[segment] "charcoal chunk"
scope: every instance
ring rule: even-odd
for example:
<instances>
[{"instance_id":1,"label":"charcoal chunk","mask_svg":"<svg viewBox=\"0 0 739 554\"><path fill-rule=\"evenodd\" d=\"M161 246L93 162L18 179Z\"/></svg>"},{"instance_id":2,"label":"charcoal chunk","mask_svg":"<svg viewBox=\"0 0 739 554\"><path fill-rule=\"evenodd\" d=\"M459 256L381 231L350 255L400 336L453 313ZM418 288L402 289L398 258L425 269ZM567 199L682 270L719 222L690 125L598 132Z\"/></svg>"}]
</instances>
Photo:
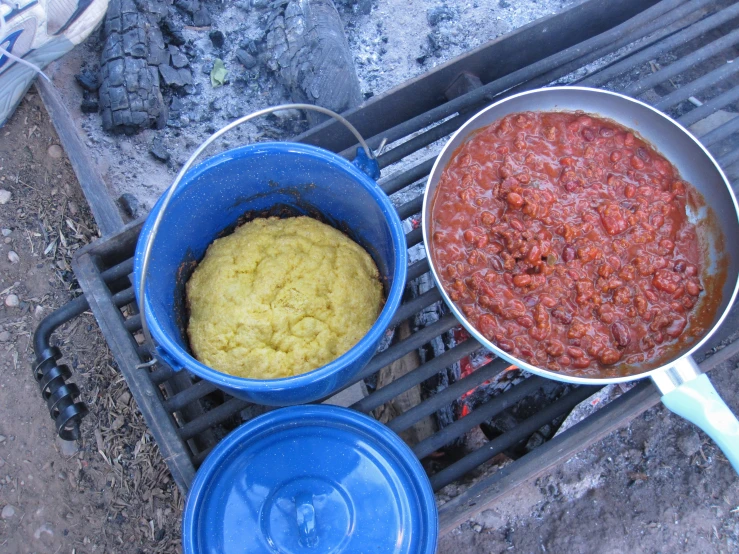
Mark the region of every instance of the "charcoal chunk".
<instances>
[{"instance_id":1,"label":"charcoal chunk","mask_svg":"<svg viewBox=\"0 0 739 554\"><path fill-rule=\"evenodd\" d=\"M235 51L235 56L244 67L248 69L252 69L254 67L258 64L258 60L253 56L243 49L240 48Z\"/></svg>"},{"instance_id":2,"label":"charcoal chunk","mask_svg":"<svg viewBox=\"0 0 739 554\"><path fill-rule=\"evenodd\" d=\"M159 65L159 71L164 81L164 84L168 86L180 88L192 84L192 76L189 70L185 69L175 69L174 67L167 65Z\"/></svg>"},{"instance_id":3,"label":"charcoal chunk","mask_svg":"<svg viewBox=\"0 0 739 554\"><path fill-rule=\"evenodd\" d=\"M212 43L215 48L222 48L225 42L225 35L219 30L214 30L209 33L209 37Z\"/></svg>"},{"instance_id":4,"label":"charcoal chunk","mask_svg":"<svg viewBox=\"0 0 739 554\"><path fill-rule=\"evenodd\" d=\"M98 79L98 75L94 72L88 69L83 69L80 73L75 75L75 78L78 84L86 91L93 92L97 91L100 85Z\"/></svg>"},{"instance_id":5,"label":"charcoal chunk","mask_svg":"<svg viewBox=\"0 0 739 554\"><path fill-rule=\"evenodd\" d=\"M199 9L193 15L193 25L197 27L205 27L210 26L212 22L210 15L208 11L204 6Z\"/></svg>"},{"instance_id":6,"label":"charcoal chunk","mask_svg":"<svg viewBox=\"0 0 739 554\"><path fill-rule=\"evenodd\" d=\"M427 10L427 20L429 25L433 27L437 26L441 21L452 21L456 19L456 14L454 10L447 6L444 5L431 8Z\"/></svg>"},{"instance_id":7,"label":"charcoal chunk","mask_svg":"<svg viewBox=\"0 0 739 554\"><path fill-rule=\"evenodd\" d=\"M190 63L186 56L182 53L180 49L173 45L169 45L169 52L171 56L171 65L178 69L185 67Z\"/></svg>"},{"instance_id":8,"label":"charcoal chunk","mask_svg":"<svg viewBox=\"0 0 739 554\"><path fill-rule=\"evenodd\" d=\"M191 15L200 9L200 2L197 0L175 0L174 5L179 9Z\"/></svg>"},{"instance_id":9,"label":"charcoal chunk","mask_svg":"<svg viewBox=\"0 0 739 554\"><path fill-rule=\"evenodd\" d=\"M104 129L110 132L131 134L148 127L161 127L166 121L166 110L161 93L157 68L163 57L169 58L169 52L164 49L164 42L159 26L151 24L152 13L139 8L133 0L110 0L103 28L104 45L101 53L100 86L98 91L99 105ZM86 98L81 108L90 112L97 111L98 107L90 98Z\"/></svg>"},{"instance_id":10,"label":"charcoal chunk","mask_svg":"<svg viewBox=\"0 0 739 554\"><path fill-rule=\"evenodd\" d=\"M86 95L83 99L81 103L80 110L81 108L82 113L97 113L99 110L99 103L97 99Z\"/></svg>"},{"instance_id":11,"label":"charcoal chunk","mask_svg":"<svg viewBox=\"0 0 739 554\"><path fill-rule=\"evenodd\" d=\"M169 43L178 46L184 45L186 41L185 40L182 26L175 22L171 16L162 20L160 25L162 33Z\"/></svg>"},{"instance_id":12,"label":"charcoal chunk","mask_svg":"<svg viewBox=\"0 0 739 554\"><path fill-rule=\"evenodd\" d=\"M142 215L140 202L132 193L124 193L118 200L119 205L126 216L132 219L134 219Z\"/></svg>"}]
</instances>

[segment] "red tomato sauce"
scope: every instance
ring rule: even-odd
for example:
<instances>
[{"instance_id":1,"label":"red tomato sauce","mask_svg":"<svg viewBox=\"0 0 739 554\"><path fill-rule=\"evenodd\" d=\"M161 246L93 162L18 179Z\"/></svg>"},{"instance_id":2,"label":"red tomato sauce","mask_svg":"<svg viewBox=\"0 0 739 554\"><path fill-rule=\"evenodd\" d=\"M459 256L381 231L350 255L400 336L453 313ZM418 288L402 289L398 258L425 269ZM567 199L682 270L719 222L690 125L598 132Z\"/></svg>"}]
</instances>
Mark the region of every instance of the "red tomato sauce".
<instances>
[{"instance_id":1,"label":"red tomato sauce","mask_svg":"<svg viewBox=\"0 0 739 554\"><path fill-rule=\"evenodd\" d=\"M674 355L683 332L695 336L705 330L695 318L695 306L704 293L701 279L703 260L695 227L687 220L686 205L699 195L667 160L629 130L613 122L581 113L527 112L508 116L481 130L458 149L443 172L432 204L431 253L444 289L473 326L499 348L535 366L561 372L590 376L634 373L633 366Z\"/></svg>"}]
</instances>

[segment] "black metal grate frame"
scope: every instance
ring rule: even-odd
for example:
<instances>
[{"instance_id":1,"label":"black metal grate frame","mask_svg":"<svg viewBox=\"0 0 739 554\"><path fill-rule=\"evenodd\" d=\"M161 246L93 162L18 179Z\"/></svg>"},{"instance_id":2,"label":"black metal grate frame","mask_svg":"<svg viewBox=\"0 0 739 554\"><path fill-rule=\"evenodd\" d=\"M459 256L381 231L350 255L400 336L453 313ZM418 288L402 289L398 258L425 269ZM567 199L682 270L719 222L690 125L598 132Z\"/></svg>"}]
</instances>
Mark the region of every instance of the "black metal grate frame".
<instances>
[{"instance_id":1,"label":"black metal grate frame","mask_svg":"<svg viewBox=\"0 0 739 554\"><path fill-rule=\"evenodd\" d=\"M387 176L378 183L389 196L403 190L408 200L396 208L403 220L421 212L422 186L443 140L483 106L509 94L558 82L604 87L644 99L689 126L720 112L723 123L702 135L703 142L715 154L731 178L739 177L739 118L721 109L734 106L739 99L738 64L733 62L739 40L739 4L706 0L663 0L659 2L589 0L559 15L535 22L377 98L347 115L375 148L384 140L390 145L378 158ZM113 353L178 485L186 491L202 459L234 423L262 412L259 408L219 392L215 386L158 363L152 371L135 367L148 359L148 349L140 344L140 324L127 275L129 271L141 221L131 223L120 232L86 247L75 260L74 270ZM488 478L441 508L441 532L447 531L496 498L622 424L659 401L653 385L643 381L609 406ZM577 387L508 432L430 477L435 491L459 478L563 414L594 392L594 387ZM421 459L542 387L546 381L533 376L476 408L473 412L413 447ZM351 408L368 412L441 371L480 347L470 338L354 404ZM508 362L496 359L387 423L390 428L399 433L506 369ZM453 316L447 315L376 355L355 380L361 380L458 325ZM350 156L354 142L329 122L297 138ZM392 324L401 322L441 299L437 290L433 289L401 305ZM702 362L705 371L739 353L738 340ZM426 259L409 266L409 282L429 272ZM712 346L728 338L736 320L733 313L729 323L723 326ZM420 228L406 234L409 248L421 243Z\"/></svg>"}]
</instances>

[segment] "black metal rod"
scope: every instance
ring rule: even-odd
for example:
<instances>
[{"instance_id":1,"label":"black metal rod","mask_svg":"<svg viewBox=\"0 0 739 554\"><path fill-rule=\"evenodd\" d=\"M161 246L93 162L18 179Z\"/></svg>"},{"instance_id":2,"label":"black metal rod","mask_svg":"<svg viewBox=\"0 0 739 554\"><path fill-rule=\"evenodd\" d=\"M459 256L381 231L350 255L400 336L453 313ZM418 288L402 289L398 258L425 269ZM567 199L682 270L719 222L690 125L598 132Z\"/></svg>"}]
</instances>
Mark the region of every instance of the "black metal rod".
<instances>
[{"instance_id":1,"label":"black metal rod","mask_svg":"<svg viewBox=\"0 0 739 554\"><path fill-rule=\"evenodd\" d=\"M607 51L602 53L599 57L617 49L616 42L618 38L630 33L627 44L643 37L653 31L652 27L658 28L662 23L659 18L682 4L687 4L691 6L682 9L680 18L693 11L706 1L664 0L642 12L621 24L598 35L511 73L406 121L372 137L367 142L375 149L384 139L393 142L431 125L455 113L473 110L490 101L497 95L511 88L548 72L554 67L564 67L567 63L581 58L584 52L606 47ZM352 156L356 145L341 153ZM564 76L572 70L565 70ZM644 21L651 22L645 25Z\"/></svg>"},{"instance_id":2,"label":"black metal rod","mask_svg":"<svg viewBox=\"0 0 739 554\"><path fill-rule=\"evenodd\" d=\"M449 425L433 435L423 440L412 448L418 458L422 459L462 435L476 426L488 420L514 405L520 400L546 385L552 388L560 385L538 377L529 377L524 382L480 405L473 411Z\"/></svg>"},{"instance_id":3,"label":"black metal rod","mask_svg":"<svg viewBox=\"0 0 739 554\"><path fill-rule=\"evenodd\" d=\"M395 325L405 320L430 305L442 299L439 291L435 286L426 292L401 305L391 321L390 326Z\"/></svg>"},{"instance_id":4,"label":"black metal rod","mask_svg":"<svg viewBox=\"0 0 739 554\"><path fill-rule=\"evenodd\" d=\"M50 341L51 335L58 327L74 318L78 316L88 309L89 305L84 295L82 295L65 304L47 316L40 322L34 333L33 339L34 351L37 355L50 346Z\"/></svg>"},{"instance_id":5,"label":"black metal rod","mask_svg":"<svg viewBox=\"0 0 739 554\"><path fill-rule=\"evenodd\" d=\"M736 148L726 154L717 160L719 164L722 168L728 168L739 161L739 148ZM739 87L736 88L739 90Z\"/></svg>"},{"instance_id":6,"label":"black metal rod","mask_svg":"<svg viewBox=\"0 0 739 554\"><path fill-rule=\"evenodd\" d=\"M596 392L599 387L585 386L580 386L573 391L519 424L512 430L490 441L482 447L441 471L430 477L432 488L436 491L456 480L493 457L520 442L548 423L571 410L578 404Z\"/></svg>"},{"instance_id":7,"label":"black metal rod","mask_svg":"<svg viewBox=\"0 0 739 554\"><path fill-rule=\"evenodd\" d=\"M636 96L680 74L731 47L739 40L739 28L730 33L696 50L654 73L641 79L626 89L625 94Z\"/></svg>"},{"instance_id":8,"label":"black metal rod","mask_svg":"<svg viewBox=\"0 0 739 554\"><path fill-rule=\"evenodd\" d=\"M470 338L429 361L421 365L412 371L394 380L374 393L353 404L350 408L364 412L368 412L389 401L410 388L419 384L453 364L481 347L477 340Z\"/></svg>"},{"instance_id":9,"label":"black metal rod","mask_svg":"<svg viewBox=\"0 0 739 554\"><path fill-rule=\"evenodd\" d=\"M640 65L648 62L663 53L682 45L688 41L692 40L734 18L739 15L739 5L733 5L683 29L665 39L660 41L653 45L629 56L594 73L581 80L578 84L589 86L600 86L608 82L612 79ZM689 13L698 9L710 2L705 1L701 2L689 2L691 8ZM660 20L654 22L657 29L665 24Z\"/></svg>"},{"instance_id":10,"label":"black metal rod","mask_svg":"<svg viewBox=\"0 0 739 554\"><path fill-rule=\"evenodd\" d=\"M423 240L422 230L420 226L406 234L406 241L409 248L418 244Z\"/></svg>"},{"instance_id":11,"label":"black metal rod","mask_svg":"<svg viewBox=\"0 0 739 554\"><path fill-rule=\"evenodd\" d=\"M591 63L615 52L621 48L638 42L634 49L625 54L619 56L604 67L599 68L595 73L606 69L641 50L650 46L686 26L684 19L704 5L714 2L714 0L702 0L687 2L660 17L647 19L645 24L629 32L616 35L611 42L602 47L594 49L581 49L583 55L564 65L553 65L553 69L510 90L509 94L549 84ZM665 2L660 2L660 6Z\"/></svg>"},{"instance_id":12,"label":"black metal rod","mask_svg":"<svg viewBox=\"0 0 739 554\"><path fill-rule=\"evenodd\" d=\"M711 115L720 109L739 100L739 85L708 101L701 106L697 107L686 114L677 119L683 126L689 126Z\"/></svg>"},{"instance_id":13,"label":"black metal rod","mask_svg":"<svg viewBox=\"0 0 739 554\"><path fill-rule=\"evenodd\" d=\"M469 110L443 122L404 142L391 150L387 151L377 158L378 162L381 167L386 167L401 160L409 155L434 142L445 137L453 132L472 116L476 110Z\"/></svg>"},{"instance_id":14,"label":"black metal rod","mask_svg":"<svg viewBox=\"0 0 739 554\"><path fill-rule=\"evenodd\" d=\"M101 276L104 282L108 283L129 275L133 272L134 264L134 259L131 257L116 265L102 272Z\"/></svg>"},{"instance_id":15,"label":"black metal rod","mask_svg":"<svg viewBox=\"0 0 739 554\"><path fill-rule=\"evenodd\" d=\"M405 219L420 212L422 207L423 199L423 195L420 195L408 202L407 202L396 209L401 220Z\"/></svg>"},{"instance_id":16,"label":"black metal rod","mask_svg":"<svg viewBox=\"0 0 739 554\"><path fill-rule=\"evenodd\" d=\"M155 385L159 385L171 378L175 374L174 370L170 367L159 364L159 366L155 370L150 373L150 379Z\"/></svg>"},{"instance_id":17,"label":"black metal rod","mask_svg":"<svg viewBox=\"0 0 739 554\"><path fill-rule=\"evenodd\" d=\"M701 142L708 148L710 148L731 135L739 131L739 117L735 117L715 129L700 137Z\"/></svg>"},{"instance_id":18,"label":"black metal rod","mask_svg":"<svg viewBox=\"0 0 739 554\"><path fill-rule=\"evenodd\" d=\"M447 314L433 324L426 327L413 334L406 339L394 345L372 358L368 364L347 387L373 374L394 361L427 343L436 337L453 328L460 324L452 314Z\"/></svg>"},{"instance_id":19,"label":"black metal rod","mask_svg":"<svg viewBox=\"0 0 739 554\"><path fill-rule=\"evenodd\" d=\"M378 183L384 192L389 195L399 191L413 183L426 177L430 172L436 160L435 156L398 175L396 175Z\"/></svg>"},{"instance_id":20,"label":"black metal rod","mask_svg":"<svg viewBox=\"0 0 739 554\"><path fill-rule=\"evenodd\" d=\"M141 322L141 318L140 314L135 314L124 321L124 326L127 331L132 334L141 329L142 327Z\"/></svg>"},{"instance_id":21,"label":"black metal rod","mask_svg":"<svg viewBox=\"0 0 739 554\"><path fill-rule=\"evenodd\" d=\"M691 82L682 86L671 93L665 96L653 106L656 108L664 111L689 98L705 90L713 87L725 79L739 71L739 63L727 63ZM734 5L739 9L739 3Z\"/></svg>"},{"instance_id":22,"label":"black metal rod","mask_svg":"<svg viewBox=\"0 0 739 554\"><path fill-rule=\"evenodd\" d=\"M506 360L496 359L439 392L420 404L403 413L389 422L388 426L396 432L400 432L410 427L427 415L431 414L460 397L480 384L502 372L510 365Z\"/></svg>"},{"instance_id":23,"label":"black metal rod","mask_svg":"<svg viewBox=\"0 0 739 554\"><path fill-rule=\"evenodd\" d=\"M430 266L428 261L429 260L425 258L414 263L408 267L407 276L407 281L409 282L413 280L430 271Z\"/></svg>"},{"instance_id":24,"label":"black metal rod","mask_svg":"<svg viewBox=\"0 0 739 554\"><path fill-rule=\"evenodd\" d=\"M209 381L202 380L165 400L164 405L169 412L174 412L180 410L189 404L217 390L217 386Z\"/></svg>"},{"instance_id":25,"label":"black metal rod","mask_svg":"<svg viewBox=\"0 0 739 554\"><path fill-rule=\"evenodd\" d=\"M209 411L202 416L187 423L178 430L180 437L185 441L195 437L195 436L213 426L220 423L237 414L249 404L241 399L232 398L223 404Z\"/></svg>"}]
</instances>

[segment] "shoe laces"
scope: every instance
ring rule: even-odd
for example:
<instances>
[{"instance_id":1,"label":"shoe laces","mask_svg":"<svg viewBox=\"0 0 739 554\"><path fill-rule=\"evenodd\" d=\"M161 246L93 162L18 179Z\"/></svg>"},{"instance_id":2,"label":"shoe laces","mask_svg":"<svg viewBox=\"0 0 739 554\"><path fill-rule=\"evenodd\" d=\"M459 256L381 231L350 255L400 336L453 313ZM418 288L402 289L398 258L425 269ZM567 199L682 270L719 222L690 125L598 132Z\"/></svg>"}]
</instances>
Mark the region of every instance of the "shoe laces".
<instances>
[{"instance_id":1,"label":"shoe laces","mask_svg":"<svg viewBox=\"0 0 739 554\"><path fill-rule=\"evenodd\" d=\"M9 59L28 67L44 78L47 82L51 83L50 78L36 65L11 53L3 47L2 43L0 43L0 53ZM3 15L0 15L0 41L5 35L5 31L7 24ZM14 8L18 6L18 2L10 0L0 0L0 4L8 5Z\"/></svg>"}]
</instances>

